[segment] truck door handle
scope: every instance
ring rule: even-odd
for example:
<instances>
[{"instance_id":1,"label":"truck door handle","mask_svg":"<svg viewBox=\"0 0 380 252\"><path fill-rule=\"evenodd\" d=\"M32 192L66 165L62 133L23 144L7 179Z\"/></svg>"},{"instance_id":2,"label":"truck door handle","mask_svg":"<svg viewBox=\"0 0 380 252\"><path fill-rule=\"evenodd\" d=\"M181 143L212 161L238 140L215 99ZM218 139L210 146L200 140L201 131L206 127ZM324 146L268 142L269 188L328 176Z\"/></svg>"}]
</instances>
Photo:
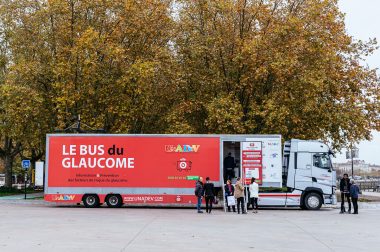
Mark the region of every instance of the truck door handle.
<instances>
[{"instance_id":1,"label":"truck door handle","mask_svg":"<svg viewBox=\"0 0 380 252\"><path fill-rule=\"evenodd\" d=\"M311 169L311 165L306 165L306 169Z\"/></svg>"}]
</instances>

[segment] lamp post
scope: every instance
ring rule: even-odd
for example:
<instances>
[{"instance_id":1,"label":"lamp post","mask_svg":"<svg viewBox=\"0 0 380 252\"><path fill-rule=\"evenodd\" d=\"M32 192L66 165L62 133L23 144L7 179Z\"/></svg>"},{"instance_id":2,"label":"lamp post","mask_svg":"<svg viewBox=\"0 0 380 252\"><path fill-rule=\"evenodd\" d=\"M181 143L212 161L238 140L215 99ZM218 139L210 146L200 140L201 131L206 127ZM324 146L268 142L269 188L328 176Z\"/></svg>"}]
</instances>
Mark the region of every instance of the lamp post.
<instances>
[{"instance_id":1,"label":"lamp post","mask_svg":"<svg viewBox=\"0 0 380 252\"><path fill-rule=\"evenodd\" d=\"M354 158L359 158L359 149L354 146L351 144L349 152L347 149L346 154L346 159L351 159L351 171L352 177L353 179L354 173Z\"/></svg>"}]
</instances>

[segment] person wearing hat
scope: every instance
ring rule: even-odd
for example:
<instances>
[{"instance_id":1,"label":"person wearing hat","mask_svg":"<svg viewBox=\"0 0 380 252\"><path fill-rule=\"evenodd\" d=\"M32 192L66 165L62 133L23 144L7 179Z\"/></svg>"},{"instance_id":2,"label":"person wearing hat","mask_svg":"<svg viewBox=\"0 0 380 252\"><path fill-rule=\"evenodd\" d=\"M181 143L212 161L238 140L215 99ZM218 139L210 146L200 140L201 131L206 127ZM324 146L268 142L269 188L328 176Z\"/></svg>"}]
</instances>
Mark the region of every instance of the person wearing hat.
<instances>
[{"instance_id":1,"label":"person wearing hat","mask_svg":"<svg viewBox=\"0 0 380 252\"><path fill-rule=\"evenodd\" d=\"M359 191L360 191L358 186L356 184L354 180L351 180L350 193L350 195L352 200L354 211L353 215L354 214L358 214L358 203Z\"/></svg>"}]
</instances>

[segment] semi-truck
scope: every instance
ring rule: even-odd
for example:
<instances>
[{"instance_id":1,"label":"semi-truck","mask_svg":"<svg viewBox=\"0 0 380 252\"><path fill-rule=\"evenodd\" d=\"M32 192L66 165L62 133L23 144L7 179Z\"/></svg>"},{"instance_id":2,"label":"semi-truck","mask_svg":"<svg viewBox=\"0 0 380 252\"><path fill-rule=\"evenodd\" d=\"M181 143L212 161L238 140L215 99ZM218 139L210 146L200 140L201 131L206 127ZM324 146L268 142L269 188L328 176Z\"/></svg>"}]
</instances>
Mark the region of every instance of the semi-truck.
<instances>
[{"instance_id":1,"label":"semi-truck","mask_svg":"<svg viewBox=\"0 0 380 252\"><path fill-rule=\"evenodd\" d=\"M237 178L241 178L244 185L248 186L253 176L260 185L258 206L263 207L299 207L303 209L315 210L320 209L323 204L335 204L336 174L332 167L331 158L332 153L327 144L320 141L294 139L283 142L281 135L221 135L137 134L48 134L46 140L46 154L44 200L52 202L78 204L83 203L84 207L93 208L105 204L109 207L120 207L124 204L129 205L180 206L194 206L197 200L194 194L195 182L201 177L209 177L225 209L224 185L228 179L235 183Z\"/></svg>"}]
</instances>

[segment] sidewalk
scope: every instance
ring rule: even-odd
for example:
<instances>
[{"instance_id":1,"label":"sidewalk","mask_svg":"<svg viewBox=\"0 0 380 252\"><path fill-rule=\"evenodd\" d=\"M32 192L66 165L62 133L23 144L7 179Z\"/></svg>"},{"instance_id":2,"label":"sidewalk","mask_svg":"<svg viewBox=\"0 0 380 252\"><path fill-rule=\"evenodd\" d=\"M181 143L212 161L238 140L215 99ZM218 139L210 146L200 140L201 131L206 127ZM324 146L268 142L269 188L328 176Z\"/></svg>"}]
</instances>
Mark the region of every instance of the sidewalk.
<instances>
[{"instance_id":1,"label":"sidewalk","mask_svg":"<svg viewBox=\"0 0 380 252\"><path fill-rule=\"evenodd\" d=\"M12 195L0 197L0 200L17 200L24 199L24 194L15 194L17 195ZM35 193L27 194L27 199L31 199L40 198L44 196L44 193L42 192L38 192L40 193Z\"/></svg>"},{"instance_id":2,"label":"sidewalk","mask_svg":"<svg viewBox=\"0 0 380 252\"><path fill-rule=\"evenodd\" d=\"M374 192L364 191L363 190L362 195L375 197L379 197L380 199L380 192Z\"/></svg>"}]
</instances>

